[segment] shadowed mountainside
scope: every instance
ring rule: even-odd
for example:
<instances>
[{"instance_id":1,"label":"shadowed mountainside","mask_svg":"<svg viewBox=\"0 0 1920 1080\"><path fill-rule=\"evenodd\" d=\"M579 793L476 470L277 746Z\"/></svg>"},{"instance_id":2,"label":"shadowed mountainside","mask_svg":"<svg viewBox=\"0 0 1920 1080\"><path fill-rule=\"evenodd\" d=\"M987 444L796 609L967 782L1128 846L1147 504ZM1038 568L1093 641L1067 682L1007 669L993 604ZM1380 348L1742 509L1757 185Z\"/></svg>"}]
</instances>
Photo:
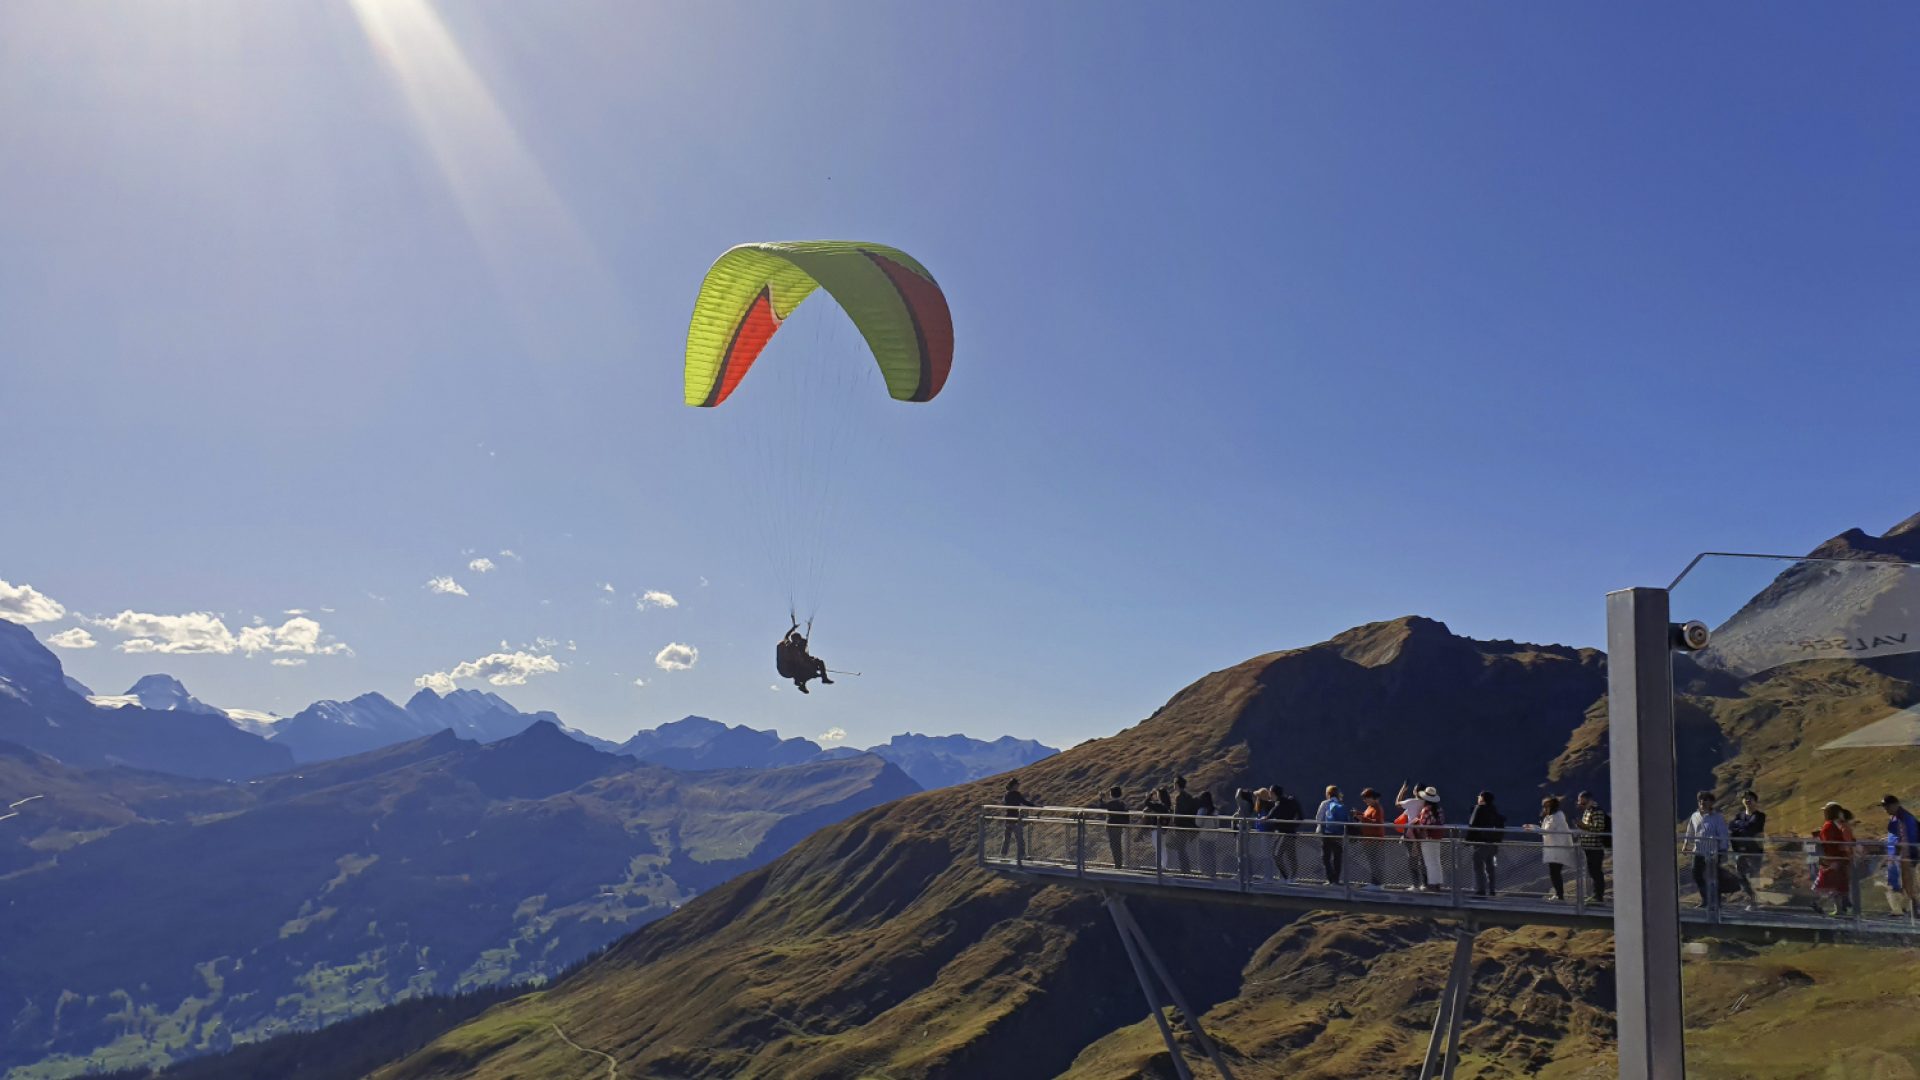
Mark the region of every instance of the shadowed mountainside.
<instances>
[{"instance_id":1,"label":"shadowed mountainside","mask_svg":"<svg viewBox=\"0 0 1920 1080\"><path fill-rule=\"evenodd\" d=\"M127 772L83 773L18 747L0 752L0 805L38 794L0 834L0 999L9 1002L0 1068L32 1065L36 1076L70 1075L86 1067L121 1067L314 1026L416 995L455 992L548 976L740 870L762 865L808 831L918 789L902 771L872 755L771 770L681 773L594 750L543 722L515 737L481 746L447 732L235 787Z\"/></svg>"}]
</instances>

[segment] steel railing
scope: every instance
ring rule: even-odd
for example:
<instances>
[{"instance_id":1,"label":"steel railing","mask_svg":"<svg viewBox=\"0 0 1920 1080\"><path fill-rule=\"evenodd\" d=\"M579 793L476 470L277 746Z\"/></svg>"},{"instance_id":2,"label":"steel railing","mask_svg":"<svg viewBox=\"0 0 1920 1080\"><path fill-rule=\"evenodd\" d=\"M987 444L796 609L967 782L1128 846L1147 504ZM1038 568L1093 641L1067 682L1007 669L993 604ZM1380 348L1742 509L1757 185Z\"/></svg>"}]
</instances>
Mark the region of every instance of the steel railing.
<instances>
[{"instance_id":1,"label":"steel railing","mask_svg":"<svg viewBox=\"0 0 1920 1080\"><path fill-rule=\"evenodd\" d=\"M980 864L1038 874L1208 890L1317 896L1332 900L1466 909L1517 909L1610 918L1613 871L1610 834L1577 832L1548 834L1525 828L1486 830L1453 825L1423 827L1345 823L1325 832L1317 821L1256 822L1238 818L1198 818L1191 827L1172 816L1074 808L987 806L980 813L977 854ZM1889 855L1882 844L1865 840L1837 846L1811 838L1769 837L1735 841L1732 851L1698 851L1676 838L1685 922L1830 927L1920 932L1913 907L1897 889L1886 888Z\"/></svg>"}]
</instances>

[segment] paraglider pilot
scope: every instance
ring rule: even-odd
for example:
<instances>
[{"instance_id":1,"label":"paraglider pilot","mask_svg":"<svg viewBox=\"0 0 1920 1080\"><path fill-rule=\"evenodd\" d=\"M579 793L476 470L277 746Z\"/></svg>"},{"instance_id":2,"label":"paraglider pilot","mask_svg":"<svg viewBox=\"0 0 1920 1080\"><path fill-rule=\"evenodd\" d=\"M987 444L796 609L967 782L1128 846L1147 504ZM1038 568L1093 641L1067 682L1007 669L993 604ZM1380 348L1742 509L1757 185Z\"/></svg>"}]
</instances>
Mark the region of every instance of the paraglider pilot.
<instances>
[{"instance_id":1,"label":"paraglider pilot","mask_svg":"<svg viewBox=\"0 0 1920 1080\"><path fill-rule=\"evenodd\" d=\"M777 646L776 653L776 664L779 674L784 678L791 678L802 693L810 693L807 684L809 680L817 678L825 685L833 685L824 662L810 655L808 651L808 642L796 622Z\"/></svg>"}]
</instances>

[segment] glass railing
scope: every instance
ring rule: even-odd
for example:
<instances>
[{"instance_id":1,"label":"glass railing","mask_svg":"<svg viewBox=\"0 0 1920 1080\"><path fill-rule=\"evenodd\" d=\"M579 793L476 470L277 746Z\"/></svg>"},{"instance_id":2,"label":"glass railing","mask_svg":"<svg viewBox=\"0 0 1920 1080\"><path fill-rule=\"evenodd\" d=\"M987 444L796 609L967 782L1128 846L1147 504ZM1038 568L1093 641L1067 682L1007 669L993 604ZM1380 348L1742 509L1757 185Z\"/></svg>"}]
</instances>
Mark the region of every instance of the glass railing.
<instances>
[{"instance_id":1,"label":"glass railing","mask_svg":"<svg viewBox=\"0 0 1920 1080\"><path fill-rule=\"evenodd\" d=\"M1712 630L1707 648L1675 654L1676 799L1685 820L1675 824L1685 924L1705 909L1750 925L1820 920L1837 944L1750 944L1691 931L1682 971L1689 1077L1817 1076L1835 1079L1920 1073L1920 1040L1914 1039L1920 960L1914 937L1919 847L1906 842L1912 826L1899 805L1920 803L1920 565L1873 559L1822 560L1715 554L1697 558L1670 588L1671 613L1675 621L1699 620Z\"/></svg>"}]
</instances>

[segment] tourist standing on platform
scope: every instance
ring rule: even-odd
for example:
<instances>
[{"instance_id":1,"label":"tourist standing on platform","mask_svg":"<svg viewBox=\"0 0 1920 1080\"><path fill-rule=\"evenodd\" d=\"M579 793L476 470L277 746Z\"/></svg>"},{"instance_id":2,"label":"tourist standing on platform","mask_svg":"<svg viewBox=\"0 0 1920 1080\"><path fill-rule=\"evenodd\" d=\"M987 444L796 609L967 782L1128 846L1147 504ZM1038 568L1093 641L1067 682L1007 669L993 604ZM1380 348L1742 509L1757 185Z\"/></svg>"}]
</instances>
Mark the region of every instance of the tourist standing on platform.
<instances>
[{"instance_id":1,"label":"tourist standing on platform","mask_svg":"<svg viewBox=\"0 0 1920 1080\"><path fill-rule=\"evenodd\" d=\"M1527 827L1542 832L1543 859L1549 874L1551 892L1542 898L1558 901L1565 901L1565 874L1575 863L1573 832L1561 808L1561 799L1555 796L1548 796L1542 800L1539 825Z\"/></svg>"},{"instance_id":2,"label":"tourist standing on platform","mask_svg":"<svg viewBox=\"0 0 1920 1080\"><path fill-rule=\"evenodd\" d=\"M1578 821L1577 826L1595 903L1605 903L1606 885L1604 873L1605 853L1612 843L1610 818L1590 792L1582 791L1577 796Z\"/></svg>"},{"instance_id":3,"label":"tourist standing on platform","mask_svg":"<svg viewBox=\"0 0 1920 1080\"><path fill-rule=\"evenodd\" d=\"M1191 873L1191 846L1194 840L1195 816L1198 805L1197 800L1187 791L1187 782L1185 776L1177 776L1175 780L1175 792L1172 803L1173 816L1171 846L1180 873Z\"/></svg>"},{"instance_id":4,"label":"tourist standing on platform","mask_svg":"<svg viewBox=\"0 0 1920 1080\"><path fill-rule=\"evenodd\" d=\"M1837 901L1835 915L1851 914L1851 866L1854 853L1851 834L1844 824L1845 809L1837 803L1829 802L1823 809L1823 824L1815 836L1820 842L1820 865L1815 881L1816 892L1834 895ZM1816 910L1824 910L1816 900Z\"/></svg>"},{"instance_id":5,"label":"tourist standing on platform","mask_svg":"<svg viewBox=\"0 0 1920 1080\"><path fill-rule=\"evenodd\" d=\"M1888 793L1880 803L1889 815L1887 830L1888 886L1905 897L1908 915L1920 913L1920 820L1903 807L1896 796Z\"/></svg>"},{"instance_id":6,"label":"tourist standing on platform","mask_svg":"<svg viewBox=\"0 0 1920 1080\"><path fill-rule=\"evenodd\" d=\"M1209 878L1217 876L1217 848L1218 838L1214 830L1220 821L1213 794L1208 790L1202 790L1195 799L1196 807L1194 818L1196 832L1194 837L1199 846L1199 858L1202 874Z\"/></svg>"},{"instance_id":7,"label":"tourist standing on platform","mask_svg":"<svg viewBox=\"0 0 1920 1080\"><path fill-rule=\"evenodd\" d=\"M1683 850L1692 853L1692 876L1697 888L1702 906L1718 906L1719 872L1722 856L1728 849L1730 838L1727 822L1715 807L1717 799L1711 791L1697 792L1697 810L1689 819L1685 829Z\"/></svg>"},{"instance_id":8,"label":"tourist standing on platform","mask_svg":"<svg viewBox=\"0 0 1920 1080\"><path fill-rule=\"evenodd\" d=\"M1421 854L1421 846L1415 825L1425 806L1424 801L1418 796L1422 785L1409 781L1403 783L1396 798L1396 804L1401 812L1395 823L1406 842L1405 852L1407 861L1411 889L1421 889L1427 884L1424 861Z\"/></svg>"},{"instance_id":9,"label":"tourist standing on platform","mask_svg":"<svg viewBox=\"0 0 1920 1080\"><path fill-rule=\"evenodd\" d=\"M1469 828L1465 838L1471 847L1476 896L1489 897L1497 895L1497 872L1498 856L1504 837L1502 831L1508 822L1495 806L1495 795L1489 791L1481 791L1478 796L1468 823Z\"/></svg>"},{"instance_id":10,"label":"tourist standing on platform","mask_svg":"<svg viewBox=\"0 0 1920 1080\"><path fill-rule=\"evenodd\" d=\"M1167 788L1161 787L1151 792L1143 804L1143 823L1151 828L1155 869L1165 869L1165 832L1170 823L1171 803Z\"/></svg>"},{"instance_id":11,"label":"tourist standing on platform","mask_svg":"<svg viewBox=\"0 0 1920 1080\"><path fill-rule=\"evenodd\" d=\"M1297 798L1285 792L1279 784L1271 786L1273 805L1270 815L1276 836L1273 852L1275 866L1282 880L1291 881L1297 877L1297 833L1304 814Z\"/></svg>"},{"instance_id":12,"label":"tourist standing on platform","mask_svg":"<svg viewBox=\"0 0 1920 1080\"><path fill-rule=\"evenodd\" d=\"M1729 821L1728 828L1733 855L1734 873L1746 898L1746 906L1750 911L1759 901L1751 879L1760 872L1764 859L1764 838L1766 834L1767 815L1761 807L1758 795L1750 789L1741 794L1742 810Z\"/></svg>"},{"instance_id":13,"label":"tourist standing on platform","mask_svg":"<svg viewBox=\"0 0 1920 1080\"><path fill-rule=\"evenodd\" d=\"M1439 792L1431 785L1420 791L1421 807L1415 825L1409 831L1411 836L1417 828L1424 867L1427 892L1439 892L1446 888L1448 880L1446 867L1447 835L1445 828L1446 822Z\"/></svg>"},{"instance_id":14,"label":"tourist standing on platform","mask_svg":"<svg viewBox=\"0 0 1920 1080\"><path fill-rule=\"evenodd\" d=\"M1341 884L1343 880L1343 859L1345 838L1351 815L1337 786L1326 787L1325 797L1317 809L1315 819L1319 835L1321 859L1326 882L1330 884Z\"/></svg>"},{"instance_id":15,"label":"tourist standing on platform","mask_svg":"<svg viewBox=\"0 0 1920 1080\"><path fill-rule=\"evenodd\" d=\"M1001 856L1005 857L1010 846L1014 848L1017 860L1025 860L1024 834L1020 808L1034 806L1021 792L1016 778L1008 778L1001 802L1003 806L1010 808L1003 832Z\"/></svg>"},{"instance_id":16,"label":"tourist standing on platform","mask_svg":"<svg viewBox=\"0 0 1920 1080\"><path fill-rule=\"evenodd\" d=\"M1262 876L1264 880L1273 880L1277 872L1278 854L1278 840L1272 815L1274 804L1272 788L1261 788L1251 793L1253 809L1253 819L1252 828L1259 833L1276 834L1268 840L1266 853L1275 869L1270 869ZM1252 873L1251 866L1248 874Z\"/></svg>"},{"instance_id":17,"label":"tourist standing on platform","mask_svg":"<svg viewBox=\"0 0 1920 1080\"><path fill-rule=\"evenodd\" d=\"M1349 832L1357 838L1359 856L1367 868L1370 886L1377 888L1383 886L1381 867L1386 839L1385 816L1381 806L1379 792L1369 787L1362 790L1363 807L1357 817L1358 824Z\"/></svg>"},{"instance_id":18,"label":"tourist standing on platform","mask_svg":"<svg viewBox=\"0 0 1920 1080\"><path fill-rule=\"evenodd\" d=\"M1252 789L1240 788L1235 791L1236 810L1229 821L1237 828L1252 828L1252 822L1258 817L1258 809L1255 802L1255 793Z\"/></svg>"},{"instance_id":19,"label":"tourist standing on platform","mask_svg":"<svg viewBox=\"0 0 1920 1080\"><path fill-rule=\"evenodd\" d=\"M1129 808L1124 800L1122 788L1117 785L1108 790L1106 799L1099 806L1107 812L1106 832L1114 869L1121 869L1128 863L1125 856L1127 827L1130 823L1131 817Z\"/></svg>"}]
</instances>

